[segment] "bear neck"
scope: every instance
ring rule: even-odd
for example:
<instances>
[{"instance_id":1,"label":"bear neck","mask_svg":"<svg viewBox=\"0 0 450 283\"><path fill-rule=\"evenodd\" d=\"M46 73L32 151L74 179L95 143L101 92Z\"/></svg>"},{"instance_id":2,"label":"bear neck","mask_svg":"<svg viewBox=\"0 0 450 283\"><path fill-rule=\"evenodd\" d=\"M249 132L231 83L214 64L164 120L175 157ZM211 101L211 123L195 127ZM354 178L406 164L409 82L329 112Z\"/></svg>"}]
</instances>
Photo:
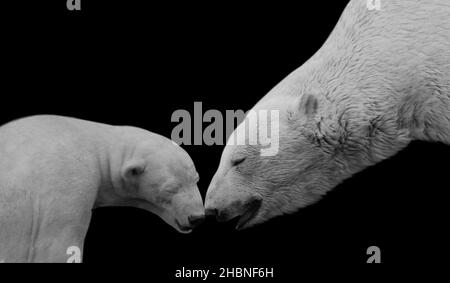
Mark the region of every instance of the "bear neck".
<instances>
[{"instance_id":1,"label":"bear neck","mask_svg":"<svg viewBox=\"0 0 450 283\"><path fill-rule=\"evenodd\" d=\"M99 152L99 165L101 174L101 178L96 200L95 207L114 206L128 206L125 197L126 188L121 174L123 166L130 160L132 160L136 151L136 147L142 139L142 135L137 135L135 131L131 130L131 127L114 126L110 130L108 135L100 143L101 146L96 150Z\"/></svg>"},{"instance_id":2,"label":"bear neck","mask_svg":"<svg viewBox=\"0 0 450 283\"><path fill-rule=\"evenodd\" d=\"M410 139L438 142L450 144L450 66L445 58L448 47L448 38L442 37L448 34L446 19L442 14L419 25L423 28L430 28L440 36L432 37L426 32L416 33L412 37L410 21L420 18L413 14L421 10L400 9L403 21L394 21L391 12L378 13L368 10L363 1L352 1L345 10L335 28L323 46L300 68L287 78L291 85L306 86L316 84L323 89L327 99L336 104L343 102L341 106L349 111L359 112L361 124L380 123L392 132L392 127L399 130L401 136L407 131ZM408 4L400 2L391 5L402 6ZM430 42L433 38L437 42Z\"/></svg>"},{"instance_id":3,"label":"bear neck","mask_svg":"<svg viewBox=\"0 0 450 283\"><path fill-rule=\"evenodd\" d=\"M403 95L398 104L398 115L399 127L408 129L412 138L415 140L419 140L437 142L441 142L450 145L450 98L448 94L442 93L434 89L419 88L419 89L412 93Z\"/></svg>"}]
</instances>

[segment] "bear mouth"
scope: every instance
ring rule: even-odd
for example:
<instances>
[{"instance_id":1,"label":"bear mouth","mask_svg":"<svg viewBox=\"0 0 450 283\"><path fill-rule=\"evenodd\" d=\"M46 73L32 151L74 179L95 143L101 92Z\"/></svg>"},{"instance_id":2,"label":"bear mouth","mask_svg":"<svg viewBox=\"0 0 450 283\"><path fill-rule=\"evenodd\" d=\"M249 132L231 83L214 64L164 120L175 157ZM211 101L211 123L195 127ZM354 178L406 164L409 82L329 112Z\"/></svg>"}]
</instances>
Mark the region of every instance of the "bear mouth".
<instances>
[{"instance_id":1,"label":"bear mouth","mask_svg":"<svg viewBox=\"0 0 450 283\"><path fill-rule=\"evenodd\" d=\"M237 223L236 228L237 230L241 230L246 228L251 220L256 216L262 204L262 200L258 199L252 199L251 201L247 202L247 203L244 207L244 212L239 219Z\"/></svg>"},{"instance_id":2,"label":"bear mouth","mask_svg":"<svg viewBox=\"0 0 450 283\"><path fill-rule=\"evenodd\" d=\"M189 226L185 226L180 224L178 220L175 219L175 222L179 230L184 233L190 233L193 229L193 227Z\"/></svg>"}]
</instances>

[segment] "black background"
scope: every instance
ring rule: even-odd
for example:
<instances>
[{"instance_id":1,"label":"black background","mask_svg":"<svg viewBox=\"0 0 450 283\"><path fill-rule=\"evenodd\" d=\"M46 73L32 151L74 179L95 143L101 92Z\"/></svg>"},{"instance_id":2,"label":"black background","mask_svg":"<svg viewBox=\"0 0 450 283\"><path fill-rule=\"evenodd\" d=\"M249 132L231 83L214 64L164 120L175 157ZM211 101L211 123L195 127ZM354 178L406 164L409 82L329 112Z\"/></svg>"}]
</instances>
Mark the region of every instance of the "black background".
<instances>
[{"instance_id":1,"label":"black background","mask_svg":"<svg viewBox=\"0 0 450 283\"><path fill-rule=\"evenodd\" d=\"M305 1L289 2L273 1L263 4L257 1L187 1L143 4L131 1L82 1L82 11L68 11L64 0L23 2L2 7L1 123L24 116L47 113L71 116L105 123L135 125L169 137L176 124L169 120L176 109L186 109L193 115L194 101L203 102L203 110L248 110L277 83L316 52L333 29L348 1ZM344 182L320 202L293 215L277 218L257 227L237 232L233 223L220 224L210 219L189 235L180 234L151 213L133 208L103 208L95 210L85 244L84 263L144 263L148 274L159 274L164 278L172 278L177 267L190 266L200 268L208 266L275 266L276 276L286 278L309 265L366 264L366 249L373 245L381 247L382 262L390 264L438 262L444 253L444 245L447 208L449 146L415 142L400 154L365 171ZM199 187L203 196L218 165L223 146L184 146L194 161L200 176Z\"/></svg>"}]
</instances>

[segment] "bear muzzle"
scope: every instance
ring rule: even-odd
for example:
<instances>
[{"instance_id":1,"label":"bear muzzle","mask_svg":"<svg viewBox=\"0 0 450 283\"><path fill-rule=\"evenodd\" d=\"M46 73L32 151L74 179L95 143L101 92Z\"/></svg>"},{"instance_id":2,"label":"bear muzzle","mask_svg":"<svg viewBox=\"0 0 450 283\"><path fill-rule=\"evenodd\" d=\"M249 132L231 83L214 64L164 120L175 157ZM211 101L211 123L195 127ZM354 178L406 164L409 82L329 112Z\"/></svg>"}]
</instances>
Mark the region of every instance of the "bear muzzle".
<instances>
[{"instance_id":1,"label":"bear muzzle","mask_svg":"<svg viewBox=\"0 0 450 283\"><path fill-rule=\"evenodd\" d=\"M206 217L205 218L205 214L195 214L188 216L188 225L184 225L180 223L176 218L175 220L175 224L176 224L179 231L183 233L187 233L191 232L194 228L198 226L202 223L203 223Z\"/></svg>"},{"instance_id":2,"label":"bear muzzle","mask_svg":"<svg viewBox=\"0 0 450 283\"><path fill-rule=\"evenodd\" d=\"M248 227L251 225L248 225L252 219L256 216L262 204L262 199L255 197L250 197L247 201L238 200L230 203L229 205L222 207L207 206L205 210L205 215L215 217L217 221L222 222L230 221L232 219L239 217L236 227L237 231Z\"/></svg>"}]
</instances>

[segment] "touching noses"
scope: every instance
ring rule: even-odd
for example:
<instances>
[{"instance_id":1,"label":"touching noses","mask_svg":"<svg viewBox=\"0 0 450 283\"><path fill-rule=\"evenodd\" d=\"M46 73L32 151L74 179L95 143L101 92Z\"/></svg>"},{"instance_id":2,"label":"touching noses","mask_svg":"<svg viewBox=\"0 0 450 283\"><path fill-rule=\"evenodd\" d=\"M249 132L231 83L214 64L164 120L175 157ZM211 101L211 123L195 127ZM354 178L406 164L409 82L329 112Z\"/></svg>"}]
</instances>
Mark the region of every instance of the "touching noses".
<instances>
[{"instance_id":1,"label":"touching noses","mask_svg":"<svg viewBox=\"0 0 450 283\"><path fill-rule=\"evenodd\" d=\"M199 215L192 215L188 216L188 220L191 227L195 227L201 224L205 219L205 214L201 214Z\"/></svg>"}]
</instances>

